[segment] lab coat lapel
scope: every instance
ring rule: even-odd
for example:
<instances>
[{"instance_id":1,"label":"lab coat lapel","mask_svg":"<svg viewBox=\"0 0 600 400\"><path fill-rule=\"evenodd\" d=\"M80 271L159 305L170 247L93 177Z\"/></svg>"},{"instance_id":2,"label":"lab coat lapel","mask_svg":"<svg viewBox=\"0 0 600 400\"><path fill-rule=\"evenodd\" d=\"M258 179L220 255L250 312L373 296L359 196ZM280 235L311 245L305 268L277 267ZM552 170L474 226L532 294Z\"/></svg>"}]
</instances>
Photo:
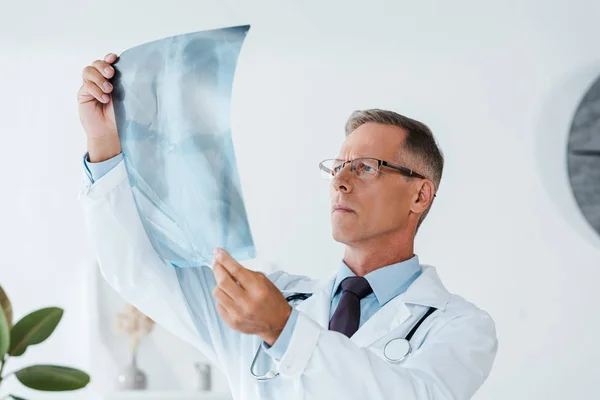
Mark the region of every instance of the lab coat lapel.
<instances>
[{"instance_id":1,"label":"lab coat lapel","mask_svg":"<svg viewBox=\"0 0 600 400\"><path fill-rule=\"evenodd\" d=\"M363 324L355 334L350 338L354 343L361 347L367 347L386 335L406 321L413 314L406 304L411 304L432 307L444 310L448 301L450 295L441 282L434 267L428 266L422 266L423 270L422 274L413 283L406 292L395 297L386 304Z\"/></svg>"},{"instance_id":2,"label":"lab coat lapel","mask_svg":"<svg viewBox=\"0 0 600 400\"><path fill-rule=\"evenodd\" d=\"M306 314L320 325L326 329L328 329L329 322L330 306L331 293L336 275L325 279L316 281L312 296L298 305L296 309Z\"/></svg>"},{"instance_id":3,"label":"lab coat lapel","mask_svg":"<svg viewBox=\"0 0 600 400\"><path fill-rule=\"evenodd\" d=\"M354 343L360 347L367 347L403 323L412 315L405 303L404 295L402 293L391 300L365 322L351 338Z\"/></svg>"}]
</instances>

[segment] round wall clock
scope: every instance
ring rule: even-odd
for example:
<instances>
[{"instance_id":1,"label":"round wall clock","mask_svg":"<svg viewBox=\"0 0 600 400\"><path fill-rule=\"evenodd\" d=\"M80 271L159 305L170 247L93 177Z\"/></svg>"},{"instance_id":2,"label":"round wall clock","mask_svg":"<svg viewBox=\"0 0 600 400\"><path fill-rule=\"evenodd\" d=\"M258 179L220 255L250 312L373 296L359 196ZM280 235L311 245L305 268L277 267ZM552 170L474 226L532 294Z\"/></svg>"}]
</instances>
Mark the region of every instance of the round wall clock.
<instances>
[{"instance_id":1,"label":"round wall clock","mask_svg":"<svg viewBox=\"0 0 600 400\"><path fill-rule=\"evenodd\" d=\"M567 157L568 171L571 186L577 202L584 216L596 232L600 235L600 78L598 78L585 95L576 112L572 122L568 143L568 153Z\"/></svg>"}]
</instances>

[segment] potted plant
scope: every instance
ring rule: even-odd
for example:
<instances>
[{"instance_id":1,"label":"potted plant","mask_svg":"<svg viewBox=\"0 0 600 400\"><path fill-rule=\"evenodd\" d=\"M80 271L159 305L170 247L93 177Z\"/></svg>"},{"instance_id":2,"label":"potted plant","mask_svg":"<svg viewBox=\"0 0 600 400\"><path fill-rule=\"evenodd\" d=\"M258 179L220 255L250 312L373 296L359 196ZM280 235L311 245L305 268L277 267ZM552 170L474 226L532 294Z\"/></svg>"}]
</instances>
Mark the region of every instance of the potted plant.
<instances>
[{"instance_id":1,"label":"potted plant","mask_svg":"<svg viewBox=\"0 0 600 400\"><path fill-rule=\"evenodd\" d=\"M86 386L90 380L89 375L82 371L70 367L51 365L33 365L8 373L4 374L4 367L11 358L22 356L29 346L35 345L44 341L51 335L63 316L63 309L55 307L50 307L37 310L27 315L13 325L13 319L12 306L7 295L0 285L0 388L6 379L13 376L24 385L35 390L46 391L64 391L77 390ZM11 393L0 400L11 399L26 400Z\"/></svg>"}]
</instances>

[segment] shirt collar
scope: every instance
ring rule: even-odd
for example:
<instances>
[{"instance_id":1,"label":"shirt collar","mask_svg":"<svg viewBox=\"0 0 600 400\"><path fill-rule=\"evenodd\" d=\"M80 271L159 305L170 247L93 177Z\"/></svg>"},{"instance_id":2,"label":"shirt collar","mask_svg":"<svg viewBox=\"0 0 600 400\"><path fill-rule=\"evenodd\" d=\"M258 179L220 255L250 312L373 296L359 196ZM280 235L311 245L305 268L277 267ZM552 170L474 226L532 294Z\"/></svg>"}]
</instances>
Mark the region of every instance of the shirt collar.
<instances>
[{"instance_id":1,"label":"shirt collar","mask_svg":"<svg viewBox=\"0 0 600 400\"><path fill-rule=\"evenodd\" d=\"M406 291L411 284L418 278L421 273L421 268L418 257L419 256L415 255L407 260L380 268L365 275L365 277L371 286L380 306L382 306L398 295ZM340 263L333 287L332 296L336 294L342 281L348 277L356 276L343 260Z\"/></svg>"}]
</instances>

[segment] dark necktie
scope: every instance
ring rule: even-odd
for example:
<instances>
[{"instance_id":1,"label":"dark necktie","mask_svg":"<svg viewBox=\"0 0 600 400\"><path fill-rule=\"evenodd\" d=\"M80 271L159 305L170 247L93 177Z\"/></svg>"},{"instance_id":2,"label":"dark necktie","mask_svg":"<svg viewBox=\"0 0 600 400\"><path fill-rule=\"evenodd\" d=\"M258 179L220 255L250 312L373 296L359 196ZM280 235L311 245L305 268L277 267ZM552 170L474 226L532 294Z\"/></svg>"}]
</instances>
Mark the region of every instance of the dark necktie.
<instances>
[{"instance_id":1,"label":"dark necktie","mask_svg":"<svg viewBox=\"0 0 600 400\"><path fill-rule=\"evenodd\" d=\"M340 301L329 323L329 330L336 331L350 337L358 330L360 319L360 300L373 292L371 287L367 280L363 277L348 277L341 282L342 294Z\"/></svg>"}]
</instances>

